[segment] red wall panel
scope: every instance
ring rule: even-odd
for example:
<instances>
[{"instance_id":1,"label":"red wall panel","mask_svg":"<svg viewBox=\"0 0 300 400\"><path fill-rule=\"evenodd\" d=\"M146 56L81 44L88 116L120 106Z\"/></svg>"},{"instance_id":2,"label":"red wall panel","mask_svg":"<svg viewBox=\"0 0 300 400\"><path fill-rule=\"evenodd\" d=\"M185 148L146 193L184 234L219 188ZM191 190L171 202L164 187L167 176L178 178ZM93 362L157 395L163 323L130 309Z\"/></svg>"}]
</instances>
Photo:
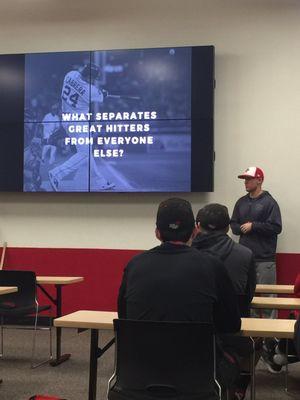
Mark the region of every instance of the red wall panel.
<instances>
[{"instance_id":1,"label":"red wall panel","mask_svg":"<svg viewBox=\"0 0 300 400\"><path fill-rule=\"evenodd\" d=\"M57 249L35 248L7 248L4 266L8 269L33 270L38 275L83 276L84 280L83 282L65 286L63 290L63 314L68 313L79 309L98 310L104 310L111 311L116 310L117 295L124 267L133 256L142 251L132 250L110 250L88 249ZM55 294L53 285L46 285L45 287L51 294ZM42 304L49 301L45 300L45 296L39 291L39 296Z\"/></svg>"},{"instance_id":2,"label":"red wall panel","mask_svg":"<svg viewBox=\"0 0 300 400\"><path fill-rule=\"evenodd\" d=\"M133 256L141 252L141 250L96 249L59 249L37 248L8 248L6 252L5 263L5 268L12 269L24 269L33 270L39 275L84 276L84 282L63 287L63 314L68 313L78 309L101 310L113 311L116 310L118 291L124 267ZM281 253L277 255L277 269L278 283L285 284L293 284L297 274L300 273L300 254ZM40 292L41 303L46 303L45 296ZM54 288L47 284L47 290L54 294Z\"/></svg>"},{"instance_id":3,"label":"red wall panel","mask_svg":"<svg viewBox=\"0 0 300 400\"><path fill-rule=\"evenodd\" d=\"M298 253L280 253L278 254L277 255L277 266L278 264L277 273L277 279L278 283L283 284L293 284L296 278L297 274L299 274L300 272L300 254Z\"/></svg>"}]
</instances>

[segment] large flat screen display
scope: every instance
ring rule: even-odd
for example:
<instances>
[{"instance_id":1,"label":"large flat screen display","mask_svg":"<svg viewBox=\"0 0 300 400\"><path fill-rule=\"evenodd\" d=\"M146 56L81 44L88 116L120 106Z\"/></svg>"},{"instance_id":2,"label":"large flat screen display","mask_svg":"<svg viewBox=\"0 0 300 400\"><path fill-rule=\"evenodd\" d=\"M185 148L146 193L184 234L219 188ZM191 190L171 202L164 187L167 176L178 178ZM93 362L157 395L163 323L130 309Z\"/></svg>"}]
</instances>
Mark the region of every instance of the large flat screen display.
<instances>
[{"instance_id":1,"label":"large flat screen display","mask_svg":"<svg viewBox=\"0 0 300 400\"><path fill-rule=\"evenodd\" d=\"M2 94L0 104L0 132L2 139L0 154L0 191L46 192L192 192L213 190L213 126L214 50L212 46L68 52L9 55L0 55L0 89Z\"/></svg>"}]
</instances>

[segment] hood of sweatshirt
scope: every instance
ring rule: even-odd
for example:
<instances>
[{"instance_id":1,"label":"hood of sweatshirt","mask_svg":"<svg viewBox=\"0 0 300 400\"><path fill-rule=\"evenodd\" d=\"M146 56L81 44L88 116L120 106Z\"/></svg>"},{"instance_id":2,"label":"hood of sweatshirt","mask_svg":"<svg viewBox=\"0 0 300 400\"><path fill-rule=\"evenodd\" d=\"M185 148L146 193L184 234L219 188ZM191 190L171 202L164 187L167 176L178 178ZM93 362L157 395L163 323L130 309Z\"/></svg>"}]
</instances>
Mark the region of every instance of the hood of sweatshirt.
<instances>
[{"instance_id":1,"label":"hood of sweatshirt","mask_svg":"<svg viewBox=\"0 0 300 400\"><path fill-rule=\"evenodd\" d=\"M192 247L196 248L199 250L205 250L210 252L214 255L220 259L224 261L228 256L231 252L234 245L234 242L227 234L218 232L212 232L208 233L201 233L196 236L192 243Z\"/></svg>"}]
</instances>

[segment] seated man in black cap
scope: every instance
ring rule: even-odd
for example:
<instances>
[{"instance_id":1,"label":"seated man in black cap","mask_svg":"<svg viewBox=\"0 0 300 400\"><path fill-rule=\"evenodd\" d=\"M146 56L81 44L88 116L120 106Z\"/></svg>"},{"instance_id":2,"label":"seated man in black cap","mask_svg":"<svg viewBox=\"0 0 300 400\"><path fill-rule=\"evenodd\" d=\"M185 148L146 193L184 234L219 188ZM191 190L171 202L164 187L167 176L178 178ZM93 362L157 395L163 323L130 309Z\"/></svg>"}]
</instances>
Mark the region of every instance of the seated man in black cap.
<instances>
[{"instance_id":1,"label":"seated man in black cap","mask_svg":"<svg viewBox=\"0 0 300 400\"><path fill-rule=\"evenodd\" d=\"M173 198L162 202L158 209L156 223L156 237L162 244L134 257L125 268L118 300L118 312L119 318L159 321L196 321L213 323L217 332L224 333L239 332L241 323L235 293L230 279L222 263L217 259L207 254L203 254L189 245L196 232L194 217L190 202L177 198ZM215 393L211 398L211 392L207 398L216 399Z\"/></svg>"},{"instance_id":2,"label":"seated man in black cap","mask_svg":"<svg viewBox=\"0 0 300 400\"><path fill-rule=\"evenodd\" d=\"M240 328L240 319L235 295L231 281L224 267L221 262L207 254L203 254L189 246L190 241L196 233L193 211L189 202L178 198L173 198L162 202L158 208L156 224L156 237L161 241L161 245L136 256L130 261L125 269L118 299L118 313L120 318L150 320L214 322L217 332L237 332Z\"/></svg>"},{"instance_id":3,"label":"seated man in black cap","mask_svg":"<svg viewBox=\"0 0 300 400\"><path fill-rule=\"evenodd\" d=\"M201 251L207 251L220 259L223 263L231 279L238 299L241 317L250 317L250 305L255 292L256 282L256 271L252 251L248 248L233 241L227 234L229 229L230 219L227 207L220 204L209 204L198 211L196 219L197 227L199 231L198 235L193 240L192 246ZM248 338L229 335L222 336L223 345L225 349L232 349L243 360L242 365L246 371L249 367L249 357L252 352L252 342ZM236 388L233 394L232 398L242 400L245 396L246 390L250 380L249 376L245 375L240 377L239 381L236 384ZM258 340L255 347L259 348L261 344Z\"/></svg>"}]
</instances>

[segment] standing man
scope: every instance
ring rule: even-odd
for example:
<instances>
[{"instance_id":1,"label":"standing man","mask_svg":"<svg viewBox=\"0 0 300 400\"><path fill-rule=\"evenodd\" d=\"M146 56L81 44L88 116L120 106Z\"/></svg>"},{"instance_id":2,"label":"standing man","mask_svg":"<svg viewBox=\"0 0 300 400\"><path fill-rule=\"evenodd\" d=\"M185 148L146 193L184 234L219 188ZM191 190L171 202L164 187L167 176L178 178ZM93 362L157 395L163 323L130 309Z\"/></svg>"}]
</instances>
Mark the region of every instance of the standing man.
<instances>
[{"instance_id":1,"label":"standing man","mask_svg":"<svg viewBox=\"0 0 300 400\"><path fill-rule=\"evenodd\" d=\"M245 188L248 194L240 198L235 205L231 221L231 228L233 233L240 236L239 243L251 249L254 255L256 265L257 283L266 284L276 284L276 257L277 235L281 233L282 228L281 215L279 207L277 203L268 191L262 190L262 185L264 178L264 173L259 167L248 167L244 173L237 177L244 180L245 184Z\"/></svg>"},{"instance_id":2,"label":"standing man","mask_svg":"<svg viewBox=\"0 0 300 400\"><path fill-rule=\"evenodd\" d=\"M239 243L251 249L254 255L256 267L257 281L258 284L276 284L276 257L277 235L281 233L282 229L281 213L278 204L269 192L262 190L262 185L264 178L264 172L258 167L249 167L237 178L244 179L245 184L245 188L248 194L240 198L235 205L231 221L231 228L233 233L240 236ZM277 373L281 371L281 366L277 366L273 361L273 339L265 339L262 356L270 372ZM265 318L276 318L277 310L261 310L260 314L253 312L253 316L262 316Z\"/></svg>"},{"instance_id":3,"label":"standing man","mask_svg":"<svg viewBox=\"0 0 300 400\"><path fill-rule=\"evenodd\" d=\"M250 248L254 255L256 270L256 282L263 284L276 284L276 255L277 237L282 229L280 209L278 205L269 192L262 190L262 185L264 178L264 173L259 167L248 167L244 173L237 177L245 180L245 188L248 194L242 197L236 202L231 219L231 228L233 233L240 236L240 243ZM282 367L273 363L274 339L266 338L264 342L262 357L271 373L279 373ZM260 314L253 312L254 316L262 316L265 318L276 318L277 310L261 310Z\"/></svg>"}]
</instances>

